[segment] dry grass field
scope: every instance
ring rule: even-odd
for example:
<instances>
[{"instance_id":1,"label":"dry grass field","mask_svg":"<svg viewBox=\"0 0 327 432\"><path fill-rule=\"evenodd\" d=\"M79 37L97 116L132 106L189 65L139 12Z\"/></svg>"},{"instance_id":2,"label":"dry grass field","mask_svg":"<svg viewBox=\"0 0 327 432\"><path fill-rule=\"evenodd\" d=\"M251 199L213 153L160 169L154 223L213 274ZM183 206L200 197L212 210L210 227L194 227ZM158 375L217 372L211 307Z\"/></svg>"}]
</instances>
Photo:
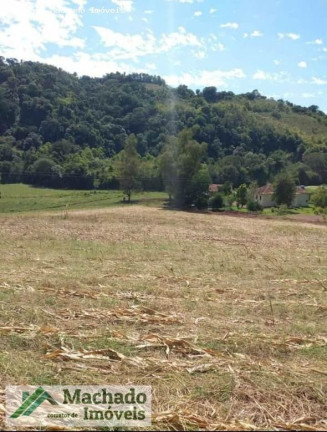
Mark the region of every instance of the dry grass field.
<instances>
[{"instance_id":1,"label":"dry grass field","mask_svg":"<svg viewBox=\"0 0 327 432\"><path fill-rule=\"evenodd\" d=\"M289 221L231 217L226 215L195 214L138 206L123 206L100 210L94 209L63 212L0 216L0 376L3 389L8 384L136 384L152 385L153 395L153 428L160 430L239 430L272 429L323 430L327 428L327 245L326 226ZM4 401L0 399L0 428L4 426Z\"/></svg>"}]
</instances>

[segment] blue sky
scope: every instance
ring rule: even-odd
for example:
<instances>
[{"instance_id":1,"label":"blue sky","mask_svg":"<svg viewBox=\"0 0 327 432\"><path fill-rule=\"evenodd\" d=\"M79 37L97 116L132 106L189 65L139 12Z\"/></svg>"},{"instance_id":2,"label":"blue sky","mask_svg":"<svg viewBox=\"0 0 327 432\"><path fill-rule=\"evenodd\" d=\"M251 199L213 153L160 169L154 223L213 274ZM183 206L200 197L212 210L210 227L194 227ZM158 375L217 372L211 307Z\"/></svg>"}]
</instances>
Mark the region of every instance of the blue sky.
<instances>
[{"instance_id":1,"label":"blue sky","mask_svg":"<svg viewBox=\"0 0 327 432\"><path fill-rule=\"evenodd\" d=\"M327 0L55 0L11 0L2 3L0 13L0 54L6 57L46 62L79 75L101 76L109 72L145 72L162 76L171 85L185 84L194 89L214 85L220 90L229 90L239 93L257 89L265 96L286 99L305 106L315 104L327 113Z\"/></svg>"}]
</instances>

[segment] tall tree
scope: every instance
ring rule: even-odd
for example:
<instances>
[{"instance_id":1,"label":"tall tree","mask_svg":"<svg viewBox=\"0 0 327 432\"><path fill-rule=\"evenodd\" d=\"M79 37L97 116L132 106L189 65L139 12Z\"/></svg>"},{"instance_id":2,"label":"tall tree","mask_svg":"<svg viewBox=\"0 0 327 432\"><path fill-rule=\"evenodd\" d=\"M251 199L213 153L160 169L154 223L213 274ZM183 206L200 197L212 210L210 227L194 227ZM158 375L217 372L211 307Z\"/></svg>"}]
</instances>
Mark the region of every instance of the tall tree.
<instances>
[{"instance_id":1,"label":"tall tree","mask_svg":"<svg viewBox=\"0 0 327 432\"><path fill-rule=\"evenodd\" d=\"M206 152L206 144L200 144L193 139L191 130L184 129L179 134L177 139L170 139L167 144L161 157L161 174L167 189L174 199L175 203L178 207L184 207L193 204L194 198L191 192L194 178L201 168L201 162Z\"/></svg>"},{"instance_id":2,"label":"tall tree","mask_svg":"<svg viewBox=\"0 0 327 432\"><path fill-rule=\"evenodd\" d=\"M139 155L136 149L137 144L137 140L136 135L132 134L128 136L125 142L124 149L121 153L121 157L119 167L120 186L121 188L127 196L129 203L131 198L132 191L139 188L138 173L139 175L140 159Z\"/></svg>"},{"instance_id":3,"label":"tall tree","mask_svg":"<svg viewBox=\"0 0 327 432\"><path fill-rule=\"evenodd\" d=\"M290 175L286 173L282 173L276 177L274 185L274 198L277 204L280 205L284 204L290 207L295 196L296 191L296 187L294 182Z\"/></svg>"},{"instance_id":4,"label":"tall tree","mask_svg":"<svg viewBox=\"0 0 327 432\"><path fill-rule=\"evenodd\" d=\"M178 180L177 156L178 140L174 137L170 137L166 143L163 151L159 157L159 168L160 172L166 191L169 195L169 200L171 202L177 188Z\"/></svg>"},{"instance_id":5,"label":"tall tree","mask_svg":"<svg viewBox=\"0 0 327 432\"><path fill-rule=\"evenodd\" d=\"M200 168L194 175L190 183L190 186L187 188L186 201L187 204L193 204L199 209L208 209L209 190L209 186L211 182L211 179L207 165L203 164Z\"/></svg>"},{"instance_id":6,"label":"tall tree","mask_svg":"<svg viewBox=\"0 0 327 432\"><path fill-rule=\"evenodd\" d=\"M246 184L243 184L239 186L236 191L236 199L237 207L243 207L247 202L247 188Z\"/></svg>"}]
</instances>

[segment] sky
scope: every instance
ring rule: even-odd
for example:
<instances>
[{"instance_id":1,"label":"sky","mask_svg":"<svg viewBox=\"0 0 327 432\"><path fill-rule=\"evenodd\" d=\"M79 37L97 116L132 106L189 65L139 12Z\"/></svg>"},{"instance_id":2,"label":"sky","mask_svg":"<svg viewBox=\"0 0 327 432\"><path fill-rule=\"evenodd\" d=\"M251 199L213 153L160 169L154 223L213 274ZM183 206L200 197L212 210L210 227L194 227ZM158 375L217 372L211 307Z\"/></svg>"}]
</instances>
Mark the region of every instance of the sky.
<instances>
[{"instance_id":1,"label":"sky","mask_svg":"<svg viewBox=\"0 0 327 432\"><path fill-rule=\"evenodd\" d=\"M8 0L2 2L0 10L0 55L11 58L44 62L78 74L98 77L111 72L143 72L163 77L170 86L184 84L193 89L201 89L206 86L216 86L219 91L230 91L242 93L258 89L264 96L287 100L303 106L317 105L327 113L327 0Z\"/></svg>"}]
</instances>

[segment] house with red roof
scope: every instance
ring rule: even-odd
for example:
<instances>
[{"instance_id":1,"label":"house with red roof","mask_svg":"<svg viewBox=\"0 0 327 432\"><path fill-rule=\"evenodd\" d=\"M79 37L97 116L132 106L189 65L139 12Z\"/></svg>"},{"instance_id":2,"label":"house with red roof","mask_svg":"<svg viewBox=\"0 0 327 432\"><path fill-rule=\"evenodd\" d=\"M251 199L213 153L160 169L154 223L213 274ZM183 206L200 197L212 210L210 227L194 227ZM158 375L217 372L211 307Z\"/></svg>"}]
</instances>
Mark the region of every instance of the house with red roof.
<instances>
[{"instance_id":1,"label":"house with red roof","mask_svg":"<svg viewBox=\"0 0 327 432\"><path fill-rule=\"evenodd\" d=\"M272 184L268 184L257 189L254 197L257 202L264 208L269 207L273 207L278 206L274 200L273 196L274 192ZM297 186L295 196L292 203L293 208L301 207L305 207L309 205L310 195L308 191L306 190L305 186Z\"/></svg>"},{"instance_id":2,"label":"house with red roof","mask_svg":"<svg viewBox=\"0 0 327 432\"><path fill-rule=\"evenodd\" d=\"M223 186L220 184L210 184L209 187L209 194L214 194L220 191L218 190Z\"/></svg>"}]
</instances>

